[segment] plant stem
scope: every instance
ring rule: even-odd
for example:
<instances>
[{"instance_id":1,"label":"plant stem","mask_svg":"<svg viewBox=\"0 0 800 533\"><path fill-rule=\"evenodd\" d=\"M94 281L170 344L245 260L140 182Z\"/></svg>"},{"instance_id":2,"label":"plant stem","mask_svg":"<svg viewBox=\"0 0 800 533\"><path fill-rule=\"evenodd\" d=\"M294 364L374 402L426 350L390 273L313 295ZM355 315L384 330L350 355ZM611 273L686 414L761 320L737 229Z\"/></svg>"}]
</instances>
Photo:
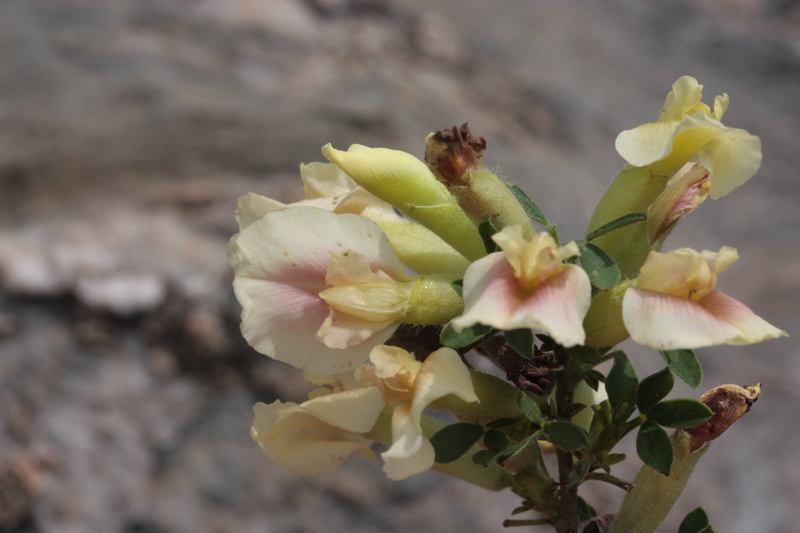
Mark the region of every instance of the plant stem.
<instances>
[{"instance_id":1,"label":"plant stem","mask_svg":"<svg viewBox=\"0 0 800 533\"><path fill-rule=\"evenodd\" d=\"M578 515L577 511L578 493L577 487L571 487L568 480L573 464L573 456L571 452L556 448L559 474L559 514L554 525L558 533L578 533ZM556 396L559 413L559 418L568 419L566 414L571 407L573 401L576 370L568 350L562 348L555 350L564 369L557 374L557 387Z\"/></svg>"},{"instance_id":2,"label":"plant stem","mask_svg":"<svg viewBox=\"0 0 800 533\"><path fill-rule=\"evenodd\" d=\"M578 524L577 507L577 487L570 487L568 481L568 477L573 465L573 460L572 453L564 450L557 449L557 454L559 474L560 500L560 511L556 524L556 531L559 533L577 533Z\"/></svg>"}]
</instances>

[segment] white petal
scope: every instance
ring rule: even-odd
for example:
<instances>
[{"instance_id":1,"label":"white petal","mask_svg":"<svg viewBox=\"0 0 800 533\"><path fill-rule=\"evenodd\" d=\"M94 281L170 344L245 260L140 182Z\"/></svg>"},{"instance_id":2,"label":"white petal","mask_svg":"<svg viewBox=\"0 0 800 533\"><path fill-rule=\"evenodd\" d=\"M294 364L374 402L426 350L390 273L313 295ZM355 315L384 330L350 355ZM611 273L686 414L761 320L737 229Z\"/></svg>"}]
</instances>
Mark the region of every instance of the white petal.
<instances>
[{"instance_id":1,"label":"white petal","mask_svg":"<svg viewBox=\"0 0 800 533\"><path fill-rule=\"evenodd\" d=\"M268 213L286 208L286 205L276 200L256 194L251 192L239 198L234 213L240 230L248 226Z\"/></svg>"},{"instance_id":2,"label":"white petal","mask_svg":"<svg viewBox=\"0 0 800 533\"><path fill-rule=\"evenodd\" d=\"M251 431L251 436L260 446L269 459L295 473L308 476L319 476L332 472L352 453L357 452L367 458L374 456L369 447L372 442L358 434L338 428L326 423L295 404L276 402L269 405L259 403L254 406L255 417Z\"/></svg>"},{"instance_id":3,"label":"white petal","mask_svg":"<svg viewBox=\"0 0 800 533\"><path fill-rule=\"evenodd\" d=\"M395 408L392 419L392 429L393 445L385 452L381 456L384 461L384 471L389 479L400 480L424 471L432 467L434 463L435 452L428 439L424 437L418 421L414 421L410 414L410 405L406 403L400 403Z\"/></svg>"},{"instance_id":4,"label":"white petal","mask_svg":"<svg viewBox=\"0 0 800 533\"><path fill-rule=\"evenodd\" d=\"M716 120L703 113L685 117L680 126L679 135L675 143L685 145L684 151L696 153L695 157L689 156L711 172L712 176L710 194L712 198L720 198L747 182L760 168L762 157L760 138L750 134L745 130L726 127Z\"/></svg>"},{"instance_id":5,"label":"white petal","mask_svg":"<svg viewBox=\"0 0 800 533\"><path fill-rule=\"evenodd\" d=\"M308 164L300 164L300 171L301 177L303 184L303 190L305 198L309 199L333 196L352 192L359 188L357 184L338 167L332 163L313 162Z\"/></svg>"},{"instance_id":6,"label":"white petal","mask_svg":"<svg viewBox=\"0 0 800 533\"><path fill-rule=\"evenodd\" d=\"M340 215L314 208L298 207L270 213L246 227L232 239L228 247L228 254L235 272L234 291L243 308L242 319L242 333L254 348L271 357L318 374L345 372L364 361L372 347L386 340L386 336L370 337L365 343L346 350L330 349L316 339L315 335L329 314L328 307L318 294L326 288L325 280L331 256L351 249L367 258L373 270L382 270L391 276L405 277L403 266L396 257L385 235L371 220L355 215Z\"/></svg>"},{"instance_id":7,"label":"white petal","mask_svg":"<svg viewBox=\"0 0 800 533\"><path fill-rule=\"evenodd\" d=\"M363 387L334 393L318 397L303 403L301 407L326 422L342 429L359 433L364 433L372 429L384 405L381 396L381 391L375 387Z\"/></svg>"},{"instance_id":8,"label":"white petal","mask_svg":"<svg viewBox=\"0 0 800 533\"><path fill-rule=\"evenodd\" d=\"M434 401L449 394L454 394L467 402L479 402L468 369L456 351L450 348L443 347L430 354L424 362L414 381L414 391L412 403L411 417L418 425L423 410Z\"/></svg>"},{"instance_id":9,"label":"white petal","mask_svg":"<svg viewBox=\"0 0 800 533\"><path fill-rule=\"evenodd\" d=\"M699 302L645 289L630 288L623 299L623 318L626 326L635 342L661 350L680 349L690 349L723 344L749 344L784 334L758 317L746 306L719 291L713 291Z\"/></svg>"},{"instance_id":10,"label":"white petal","mask_svg":"<svg viewBox=\"0 0 800 533\"><path fill-rule=\"evenodd\" d=\"M727 340L725 344L742 345L751 344L774 338L789 335L784 331L780 330L759 317L749 308L737 300L719 291L713 291L700 301L698 303L710 313L734 326L739 332L737 336Z\"/></svg>"},{"instance_id":11,"label":"white petal","mask_svg":"<svg viewBox=\"0 0 800 533\"><path fill-rule=\"evenodd\" d=\"M557 342L566 347L582 344L585 338L582 322L589 308L591 297L591 284L584 270L574 265L566 265L562 272L549 278L531 293L519 287L511 267L500 254L492 254L470 265L464 280L465 314L451 322L456 330L479 323L505 330L524 328L535 328L544 330Z\"/></svg>"},{"instance_id":12,"label":"white petal","mask_svg":"<svg viewBox=\"0 0 800 533\"><path fill-rule=\"evenodd\" d=\"M495 326L495 323L504 322L504 317L509 313L509 308L519 301L521 289L514 275L513 267L507 261L504 253L496 252L489 255L472 263L464 275L463 290L465 313L451 322L452 326L458 331L478 323Z\"/></svg>"},{"instance_id":13,"label":"white petal","mask_svg":"<svg viewBox=\"0 0 800 533\"><path fill-rule=\"evenodd\" d=\"M315 338L329 348L344 350L351 350L358 347L367 341L370 348L382 344L389 339L399 324L398 320L392 320L381 322L370 322L357 319L332 309L316 333ZM362 349L357 350L362 353Z\"/></svg>"},{"instance_id":14,"label":"white petal","mask_svg":"<svg viewBox=\"0 0 800 533\"><path fill-rule=\"evenodd\" d=\"M656 122L644 124L633 129L624 131L619 134L615 142L615 147L620 156L633 166L642 167L665 158L672 152L673 139L678 129L680 122L669 122Z\"/></svg>"}]
</instances>

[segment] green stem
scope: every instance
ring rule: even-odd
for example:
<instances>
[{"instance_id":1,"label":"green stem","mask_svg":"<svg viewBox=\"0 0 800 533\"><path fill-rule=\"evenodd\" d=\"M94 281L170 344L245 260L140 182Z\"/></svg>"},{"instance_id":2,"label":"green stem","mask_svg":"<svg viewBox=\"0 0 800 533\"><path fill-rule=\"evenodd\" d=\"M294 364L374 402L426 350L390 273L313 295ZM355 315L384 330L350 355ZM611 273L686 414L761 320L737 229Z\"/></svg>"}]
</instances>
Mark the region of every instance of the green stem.
<instances>
[{"instance_id":1,"label":"green stem","mask_svg":"<svg viewBox=\"0 0 800 533\"><path fill-rule=\"evenodd\" d=\"M633 482L634 488L628 492L615 519L611 533L652 533L659 526L673 506L682 492L696 463L708 447L703 448L696 452L690 452L690 436L682 431L677 431L672 438L675 457L668 477L645 465L643 465Z\"/></svg>"}]
</instances>

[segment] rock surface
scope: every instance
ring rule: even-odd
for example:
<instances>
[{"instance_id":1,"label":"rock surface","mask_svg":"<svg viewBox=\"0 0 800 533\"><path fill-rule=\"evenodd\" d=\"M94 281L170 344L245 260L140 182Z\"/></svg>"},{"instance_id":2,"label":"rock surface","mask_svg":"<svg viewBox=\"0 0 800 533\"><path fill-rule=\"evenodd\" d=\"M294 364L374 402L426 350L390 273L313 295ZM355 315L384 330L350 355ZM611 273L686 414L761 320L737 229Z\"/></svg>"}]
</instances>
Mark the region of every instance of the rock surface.
<instances>
[{"instance_id":1,"label":"rock surface","mask_svg":"<svg viewBox=\"0 0 800 533\"><path fill-rule=\"evenodd\" d=\"M765 150L762 170L745 188L690 215L667 245L713 249L735 245L743 258L722 278L721 286L793 336L798 334L800 191L796 178L800 132L800 7L792 0L559 2L404 1L372 0L10 0L0 3L0 206L0 532L377 532L494 532L519 502L511 492L488 493L430 472L396 484L383 479L379 463L355 459L331 476L309 481L269 463L248 437L253 402L302 399L304 386L299 373L253 352L241 339L224 248L236 228L232 213L235 199L249 190L289 202L300 198L297 164L321 159L319 148L328 141L342 149L355 142L421 153L426 133L468 121L473 131L490 139L484 161L527 190L569 237L581 234L594 203L622 164L613 147L617 132L654 119L673 80L687 73L706 85L706 100L726 91L733 101L725 122L761 136ZM703 350L704 386L762 381L764 393L752 412L712 446L663 531L674 531L684 514L702 502L719 532L783 532L794 531L800 476L797 460L800 359L791 338L752 347ZM620 490L588 484L587 500L604 512L612 512ZM662 365L656 354L630 347L640 376ZM631 479L633 471L622 468L614 473Z\"/></svg>"}]
</instances>

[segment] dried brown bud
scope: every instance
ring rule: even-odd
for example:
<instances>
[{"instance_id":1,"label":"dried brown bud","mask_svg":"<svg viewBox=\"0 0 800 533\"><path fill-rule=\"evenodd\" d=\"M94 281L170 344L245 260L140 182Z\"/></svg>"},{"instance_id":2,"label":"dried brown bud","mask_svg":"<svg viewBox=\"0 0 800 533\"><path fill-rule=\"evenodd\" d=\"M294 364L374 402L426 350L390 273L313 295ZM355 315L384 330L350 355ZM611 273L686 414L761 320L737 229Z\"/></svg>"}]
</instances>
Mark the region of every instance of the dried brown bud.
<instances>
[{"instance_id":1,"label":"dried brown bud","mask_svg":"<svg viewBox=\"0 0 800 533\"><path fill-rule=\"evenodd\" d=\"M429 134L426 140L426 146L425 161L438 179L448 185L465 185L469 183L471 170L482 170L482 154L486 147L486 137L474 137L466 122L459 128L455 127Z\"/></svg>"},{"instance_id":2,"label":"dried brown bud","mask_svg":"<svg viewBox=\"0 0 800 533\"><path fill-rule=\"evenodd\" d=\"M761 384L744 387L730 384L717 387L703 394L699 400L706 404L715 414L703 424L686 431L691 437L690 450L695 451L702 447L705 443L715 439L727 430L734 422L747 413L754 402L758 399L761 389Z\"/></svg>"}]
</instances>

